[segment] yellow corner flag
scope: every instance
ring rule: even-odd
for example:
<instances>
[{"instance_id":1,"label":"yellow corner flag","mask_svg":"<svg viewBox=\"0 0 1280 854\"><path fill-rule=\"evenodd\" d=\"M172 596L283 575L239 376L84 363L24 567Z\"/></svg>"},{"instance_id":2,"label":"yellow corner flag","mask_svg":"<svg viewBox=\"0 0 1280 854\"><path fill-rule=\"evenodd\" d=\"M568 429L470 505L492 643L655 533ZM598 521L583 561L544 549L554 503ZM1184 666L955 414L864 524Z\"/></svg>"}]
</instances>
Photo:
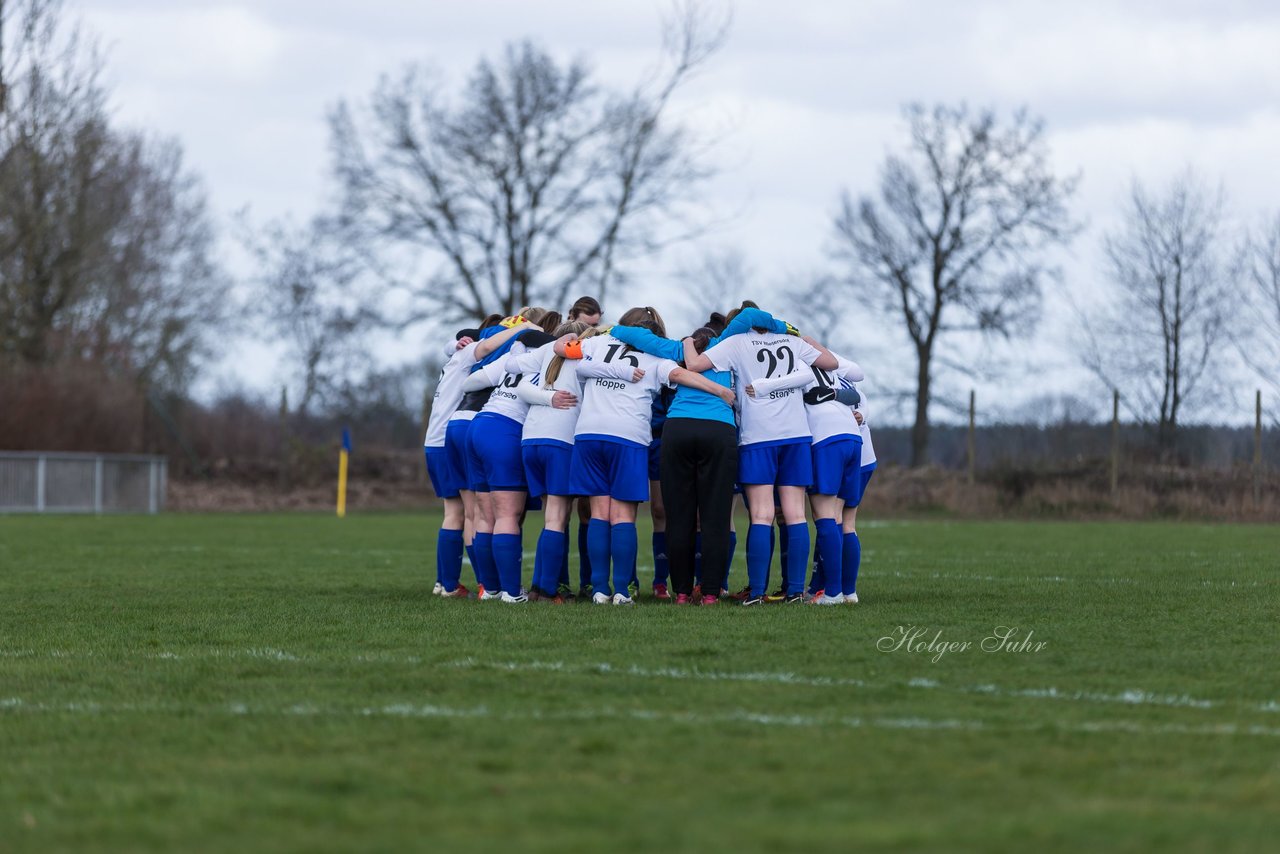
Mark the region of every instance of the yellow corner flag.
<instances>
[{"instance_id":1,"label":"yellow corner flag","mask_svg":"<svg viewBox=\"0 0 1280 854\"><path fill-rule=\"evenodd\" d=\"M342 436L342 446L340 451L337 500L336 514L340 518L345 517L348 466L351 447L350 432L344 428Z\"/></svg>"}]
</instances>

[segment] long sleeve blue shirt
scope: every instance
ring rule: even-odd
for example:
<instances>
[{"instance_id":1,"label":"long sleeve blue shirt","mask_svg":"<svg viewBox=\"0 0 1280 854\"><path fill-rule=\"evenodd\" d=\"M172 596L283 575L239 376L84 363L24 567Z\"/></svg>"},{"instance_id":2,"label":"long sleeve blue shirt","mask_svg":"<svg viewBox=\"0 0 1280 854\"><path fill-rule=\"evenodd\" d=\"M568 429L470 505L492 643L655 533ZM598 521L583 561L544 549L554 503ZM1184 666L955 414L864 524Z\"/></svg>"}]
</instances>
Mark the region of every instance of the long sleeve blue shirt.
<instances>
[{"instance_id":1,"label":"long sleeve blue shirt","mask_svg":"<svg viewBox=\"0 0 1280 854\"><path fill-rule=\"evenodd\" d=\"M737 424L733 408L715 395L685 386L678 386L675 396L666 414L667 419L684 418L718 421L732 425ZM619 340L642 352L680 362L684 360L683 342L660 337L643 327L613 326L609 333ZM763 310L748 308L740 312L719 336L710 342L708 349L731 335L745 333L754 328L761 328L780 334L787 333L787 325ZM731 372L708 370L701 375L725 387L733 388Z\"/></svg>"}]
</instances>

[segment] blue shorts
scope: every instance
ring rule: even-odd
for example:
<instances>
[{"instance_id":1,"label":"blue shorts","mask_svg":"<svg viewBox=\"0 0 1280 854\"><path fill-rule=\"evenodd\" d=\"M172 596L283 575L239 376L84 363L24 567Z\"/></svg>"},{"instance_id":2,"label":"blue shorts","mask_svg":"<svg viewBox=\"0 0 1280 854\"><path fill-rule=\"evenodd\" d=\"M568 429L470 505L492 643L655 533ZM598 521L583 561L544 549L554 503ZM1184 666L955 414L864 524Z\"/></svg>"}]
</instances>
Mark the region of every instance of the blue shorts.
<instances>
[{"instance_id":1,"label":"blue shorts","mask_svg":"<svg viewBox=\"0 0 1280 854\"><path fill-rule=\"evenodd\" d=\"M446 427L445 452L445 476L441 486L445 486L447 482L457 486L458 490L470 489L467 474L467 441L472 421L467 420L451 420Z\"/></svg>"},{"instance_id":2,"label":"blue shorts","mask_svg":"<svg viewBox=\"0 0 1280 854\"><path fill-rule=\"evenodd\" d=\"M739 482L744 485L767 484L808 487L813 481L813 461L810 438L804 437L779 443L761 443L739 447Z\"/></svg>"},{"instance_id":3,"label":"blue shorts","mask_svg":"<svg viewBox=\"0 0 1280 854\"><path fill-rule=\"evenodd\" d=\"M607 496L620 501L641 502L649 500L648 461L648 448L630 443L589 438L576 438L572 454L572 471L570 477L570 493L574 495L593 496Z\"/></svg>"},{"instance_id":4,"label":"blue shorts","mask_svg":"<svg viewBox=\"0 0 1280 854\"><path fill-rule=\"evenodd\" d=\"M857 500L852 502L847 502L852 506L856 506L860 503L868 485L877 467L875 461L861 468L860 473L860 483Z\"/></svg>"},{"instance_id":5,"label":"blue shorts","mask_svg":"<svg viewBox=\"0 0 1280 854\"><path fill-rule=\"evenodd\" d=\"M521 456L521 441L522 425L513 419L493 413L481 412L474 418L468 435L467 478L470 487L474 492L515 491L522 492L526 490L524 468Z\"/></svg>"},{"instance_id":6,"label":"blue shorts","mask_svg":"<svg viewBox=\"0 0 1280 854\"><path fill-rule=\"evenodd\" d=\"M862 476L860 464L862 445L861 437L842 435L830 438L817 445L812 446L813 472L813 485L810 490L814 494L840 497L847 506L857 506L862 492Z\"/></svg>"},{"instance_id":7,"label":"blue shorts","mask_svg":"<svg viewBox=\"0 0 1280 854\"><path fill-rule=\"evenodd\" d=\"M443 499L454 499L459 497L460 490L466 486L465 480L452 476L448 461L448 453L444 447L426 447L424 451L427 469L432 487L437 496Z\"/></svg>"},{"instance_id":8,"label":"blue shorts","mask_svg":"<svg viewBox=\"0 0 1280 854\"><path fill-rule=\"evenodd\" d=\"M660 437L653 439L648 447L648 477L651 482L660 480L660 469L661 447L662 441Z\"/></svg>"},{"instance_id":9,"label":"blue shorts","mask_svg":"<svg viewBox=\"0 0 1280 854\"><path fill-rule=\"evenodd\" d=\"M541 497L546 495L565 496L571 495L569 488L573 446L566 443L549 440L531 440L535 443L527 443L522 446L522 455L529 495L535 497Z\"/></svg>"}]
</instances>

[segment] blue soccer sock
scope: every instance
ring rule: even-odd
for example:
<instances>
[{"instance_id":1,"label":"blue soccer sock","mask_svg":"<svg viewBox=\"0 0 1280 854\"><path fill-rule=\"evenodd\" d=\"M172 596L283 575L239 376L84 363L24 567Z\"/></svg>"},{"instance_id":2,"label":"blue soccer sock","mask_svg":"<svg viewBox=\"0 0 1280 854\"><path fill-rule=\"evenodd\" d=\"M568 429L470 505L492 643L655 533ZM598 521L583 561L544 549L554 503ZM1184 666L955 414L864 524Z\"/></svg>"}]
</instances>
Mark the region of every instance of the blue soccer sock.
<instances>
[{"instance_id":1,"label":"blue soccer sock","mask_svg":"<svg viewBox=\"0 0 1280 854\"><path fill-rule=\"evenodd\" d=\"M669 561L667 553L667 544L665 532L655 531L652 535L652 543L654 558L654 585L662 584L667 585L669 572Z\"/></svg>"},{"instance_id":2,"label":"blue soccer sock","mask_svg":"<svg viewBox=\"0 0 1280 854\"><path fill-rule=\"evenodd\" d=\"M579 582L580 589L592 585L593 581L592 565L589 544L589 523L579 521L578 530Z\"/></svg>"},{"instance_id":3,"label":"blue soccer sock","mask_svg":"<svg viewBox=\"0 0 1280 854\"><path fill-rule=\"evenodd\" d=\"M473 534L473 543L465 545L465 552L472 569L477 584L481 583L478 568L478 560L475 553L474 536Z\"/></svg>"},{"instance_id":4,"label":"blue soccer sock","mask_svg":"<svg viewBox=\"0 0 1280 854\"><path fill-rule=\"evenodd\" d=\"M457 588L461 576L463 547L463 532L459 529L449 529L441 528L437 543L437 579L448 592Z\"/></svg>"},{"instance_id":5,"label":"blue soccer sock","mask_svg":"<svg viewBox=\"0 0 1280 854\"><path fill-rule=\"evenodd\" d=\"M562 568L565 564L568 540L566 533L544 528L539 538L535 563L534 583L545 593L555 595L557 591Z\"/></svg>"},{"instance_id":6,"label":"blue soccer sock","mask_svg":"<svg viewBox=\"0 0 1280 854\"><path fill-rule=\"evenodd\" d=\"M629 595L628 585L636 576L635 568L638 549L638 537L635 523L619 523L610 526L610 549L613 566L613 577L615 592Z\"/></svg>"},{"instance_id":7,"label":"blue soccer sock","mask_svg":"<svg viewBox=\"0 0 1280 854\"><path fill-rule=\"evenodd\" d=\"M768 525L752 524L748 530L747 541L747 565L749 582L753 596L761 596L765 592L772 555L771 543L772 539L772 527Z\"/></svg>"},{"instance_id":8,"label":"blue soccer sock","mask_svg":"<svg viewBox=\"0 0 1280 854\"><path fill-rule=\"evenodd\" d=\"M769 577L771 576L771 568L775 552L776 540L776 532L773 525L769 525L768 556L768 561L765 568L764 581L765 588L767 591ZM748 558L750 555L750 529L748 535Z\"/></svg>"},{"instance_id":9,"label":"blue soccer sock","mask_svg":"<svg viewBox=\"0 0 1280 854\"><path fill-rule=\"evenodd\" d=\"M497 569L494 558L493 547L493 533L476 532L474 539L474 544L475 557L479 560L475 567L478 583L484 587L487 592L498 592L500 588Z\"/></svg>"},{"instance_id":10,"label":"blue soccer sock","mask_svg":"<svg viewBox=\"0 0 1280 854\"><path fill-rule=\"evenodd\" d=\"M839 576L842 563L843 540L839 525L835 519L816 519L818 562L821 566L824 577L828 575L833 579ZM828 596L836 596L839 590L825 590L825 584L822 588ZM818 589L811 584L811 591ZM817 580L817 570L815 570L815 584Z\"/></svg>"},{"instance_id":11,"label":"blue soccer sock","mask_svg":"<svg viewBox=\"0 0 1280 854\"><path fill-rule=\"evenodd\" d=\"M815 557L808 592L813 595L819 590L825 590L825 571L821 547L819 544L819 548L815 550Z\"/></svg>"},{"instance_id":12,"label":"blue soccer sock","mask_svg":"<svg viewBox=\"0 0 1280 854\"><path fill-rule=\"evenodd\" d=\"M810 559L810 533L807 521L796 524L785 526L787 548L784 553L784 564L786 571L784 586L788 595L803 594L806 579L805 575Z\"/></svg>"},{"instance_id":13,"label":"blue soccer sock","mask_svg":"<svg viewBox=\"0 0 1280 854\"><path fill-rule=\"evenodd\" d=\"M539 535L535 548L535 553L531 583L531 588L540 591L544 590L543 583L545 573L546 551L544 544L546 530L544 529Z\"/></svg>"},{"instance_id":14,"label":"blue soccer sock","mask_svg":"<svg viewBox=\"0 0 1280 854\"><path fill-rule=\"evenodd\" d=\"M520 534L493 534L492 549L502 591L513 596L519 595L521 590L522 570L522 538Z\"/></svg>"},{"instance_id":15,"label":"blue soccer sock","mask_svg":"<svg viewBox=\"0 0 1280 854\"><path fill-rule=\"evenodd\" d=\"M856 532L848 532L843 535L843 548L842 593L847 596L856 593L856 584L860 566L861 550L860 540Z\"/></svg>"},{"instance_id":16,"label":"blue soccer sock","mask_svg":"<svg viewBox=\"0 0 1280 854\"><path fill-rule=\"evenodd\" d=\"M559 535L562 546L560 550L561 559L558 573L557 588L560 586L569 587L569 559L568 536L567 530L563 532L554 532Z\"/></svg>"},{"instance_id":17,"label":"blue soccer sock","mask_svg":"<svg viewBox=\"0 0 1280 854\"><path fill-rule=\"evenodd\" d=\"M594 593L610 593L609 576L611 545L610 526L607 520L592 518L589 523L587 539L591 573L590 582Z\"/></svg>"}]
</instances>

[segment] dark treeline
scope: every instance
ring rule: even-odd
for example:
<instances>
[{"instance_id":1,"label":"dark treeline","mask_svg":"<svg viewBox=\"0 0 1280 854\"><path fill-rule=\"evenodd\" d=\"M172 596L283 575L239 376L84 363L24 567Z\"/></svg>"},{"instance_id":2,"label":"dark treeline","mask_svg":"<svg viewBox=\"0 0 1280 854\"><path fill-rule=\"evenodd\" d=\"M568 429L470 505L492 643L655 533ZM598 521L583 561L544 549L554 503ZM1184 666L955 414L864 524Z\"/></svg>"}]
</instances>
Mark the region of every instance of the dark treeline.
<instances>
[{"instance_id":1,"label":"dark treeline","mask_svg":"<svg viewBox=\"0 0 1280 854\"><path fill-rule=\"evenodd\" d=\"M978 426L975 430L976 465L979 471L1024 468L1046 471L1109 462L1112 451L1112 425L1071 422L1051 425L1001 424ZM1252 463L1254 452L1254 428L1187 424L1180 429L1174 456L1170 460L1161 445L1157 431L1149 426L1122 422L1119 432L1120 465L1168 463L1226 471ZM935 425L928 464L944 469L962 470L968 467L968 428L960 425ZM911 458L911 430L906 427L877 427L872 434L878 459L888 464L909 465ZM1263 430L1262 445L1264 459L1280 458L1280 430L1273 427Z\"/></svg>"},{"instance_id":2,"label":"dark treeline","mask_svg":"<svg viewBox=\"0 0 1280 854\"><path fill-rule=\"evenodd\" d=\"M413 457L421 438L424 401L452 330L487 313L536 304L563 311L578 293L599 297L612 315L643 286L633 276L672 245L704 235L713 221L705 191L718 163L713 144L678 119L671 105L728 39L728 23L695 0L675 1L653 66L631 86L607 85L584 59L564 61L527 39L477 61L459 84L429 72L430 58L390 71L366 97L336 103L329 115L328 205L311 217L261 220L246 211L230 229L211 213L201 179L185 165L180 141L119 124L110 106L101 54L54 0L0 0L0 448L164 453L178 477L227 475L290 486L327 473L342 426L354 429L362 466L376 448ZM959 104L904 106L904 134L887 155L872 186L842 189L833 177L828 256L815 274L749 293L823 338L845 306L904 336L911 388L876 389L913 405L907 429L877 427L877 446L887 463L966 467L965 431L931 421L945 405L941 389L968 387L964 354L994 340L1024 340L1039 328L1046 291L1062 283L1049 258L1084 230L1071 209L1080 176L1056 173L1045 122L1026 108L1006 113ZM1189 169L1165 187L1131 186L1115 232L1094 236L1104 250L1108 290L1082 314L1078 356L1104 385L1121 393L1124 453L1135 460L1223 468L1251 459L1248 431L1185 424L1197 398L1237 369L1273 387L1280 359L1280 216L1237 229L1225 192ZM1043 426L987 426L978 430L978 467L1067 465L1109 456L1110 428L1064 421ZM280 394L253 398L232 389L205 403L192 398L198 380L246 338L272 342L279 356ZM685 297L721 312L733 307L725 295L744 286L748 265L732 250L682 274ZM387 366L372 354L391 334L409 337L413 361ZM252 260L238 277L223 266L223 241L236 240ZM1274 428L1264 456L1276 459Z\"/></svg>"}]
</instances>

